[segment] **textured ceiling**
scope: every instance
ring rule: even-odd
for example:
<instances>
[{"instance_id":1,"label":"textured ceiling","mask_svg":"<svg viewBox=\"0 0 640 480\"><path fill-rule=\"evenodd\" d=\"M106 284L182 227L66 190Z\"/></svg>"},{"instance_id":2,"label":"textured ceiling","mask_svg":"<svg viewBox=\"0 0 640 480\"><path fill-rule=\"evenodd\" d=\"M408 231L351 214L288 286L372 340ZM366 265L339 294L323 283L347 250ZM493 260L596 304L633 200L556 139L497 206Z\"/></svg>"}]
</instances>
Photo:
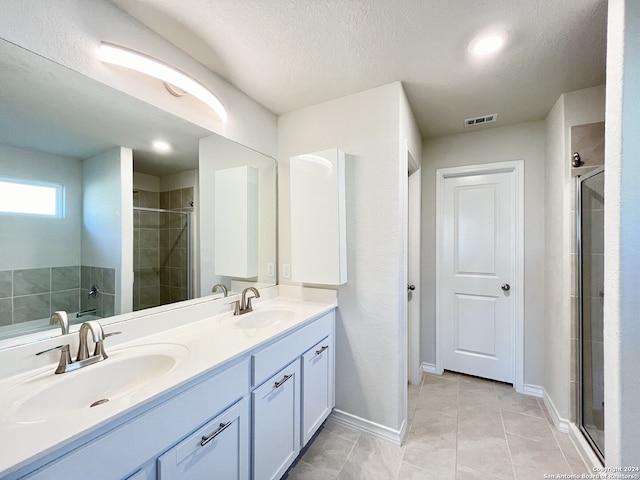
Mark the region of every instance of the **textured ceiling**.
<instances>
[{"instance_id":1,"label":"textured ceiling","mask_svg":"<svg viewBox=\"0 0 640 480\"><path fill-rule=\"evenodd\" d=\"M170 0L110 0L275 113L279 114L396 81L402 81L423 135L433 136L465 131L462 119L490 113L499 113L497 126L544 118L561 93L603 84L605 80L606 27L607 0ZM506 50L491 61L473 62L467 55L467 45L480 30L496 26L508 31L509 39Z\"/></svg>"}]
</instances>

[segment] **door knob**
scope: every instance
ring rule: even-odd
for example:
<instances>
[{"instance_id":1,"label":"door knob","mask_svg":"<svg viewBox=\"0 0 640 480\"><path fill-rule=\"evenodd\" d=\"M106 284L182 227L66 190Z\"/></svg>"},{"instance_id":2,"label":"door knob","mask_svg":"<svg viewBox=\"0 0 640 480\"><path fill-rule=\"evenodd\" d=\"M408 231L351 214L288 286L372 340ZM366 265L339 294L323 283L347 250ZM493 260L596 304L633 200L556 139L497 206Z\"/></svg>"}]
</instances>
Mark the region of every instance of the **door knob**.
<instances>
[{"instance_id":1,"label":"door knob","mask_svg":"<svg viewBox=\"0 0 640 480\"><path fill-rule=\"evenodd\" d=\"M408 286L408 290L413 291L414 291L416 287L414 286L416 285L410 284Z\"/></svg>"},{"instance_id":2,"label":"door knob","mask_svg":"<svg viewBox=\"0 0 640 480\"><path fill-rule=\"evenodd\" d=\"M501 285L501 289L504 291L509 291L511 287L509 287L511 286L507 283Z\"/></svg>"}]
</instances>

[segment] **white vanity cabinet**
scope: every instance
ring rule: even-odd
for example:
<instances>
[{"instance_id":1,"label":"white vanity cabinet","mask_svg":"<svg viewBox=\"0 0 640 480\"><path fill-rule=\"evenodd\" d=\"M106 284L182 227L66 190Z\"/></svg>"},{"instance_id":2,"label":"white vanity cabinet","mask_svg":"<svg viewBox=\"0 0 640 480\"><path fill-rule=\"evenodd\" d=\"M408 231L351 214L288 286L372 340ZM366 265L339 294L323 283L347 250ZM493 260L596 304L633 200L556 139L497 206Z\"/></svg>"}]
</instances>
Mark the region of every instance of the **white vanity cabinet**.
<instances>
[{"instance_id":1,"label":"white vanity cabinet","mask_svg":"<svg viewBox=\"0 0 640 480\"><path fill-rule=\"evenodd\" d=\"M331 311L297 331L252 354L252 377L255 388L252 393L252 479L257 480L277 480L283 475L298 455L301 449L313 435L330 413L334 405L334 357L333 338L335 313ZM272 375L265 381L266 375Z\"/></svg>"}]
</instances>

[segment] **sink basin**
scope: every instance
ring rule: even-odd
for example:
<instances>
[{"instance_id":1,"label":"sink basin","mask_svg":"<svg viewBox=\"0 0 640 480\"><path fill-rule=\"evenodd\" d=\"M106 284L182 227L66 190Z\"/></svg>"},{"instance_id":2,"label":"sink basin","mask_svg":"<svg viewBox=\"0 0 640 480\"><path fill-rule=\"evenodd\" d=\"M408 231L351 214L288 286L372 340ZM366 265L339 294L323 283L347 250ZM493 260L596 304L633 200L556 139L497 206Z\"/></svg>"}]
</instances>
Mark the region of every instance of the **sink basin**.
<instances>
[{"instance_id":1,"label":"sink basin","mask_svg":"<svg viewBox=\"0 0 640 480\"><path fill-rule=\"evenodd\" d=\"M238 316L231 315L232 322L235 327L242 329L254 329L267 327L290 321L295 317L296 313L294 310L282 308L260 308L248 313Z\"/></svg>"},{"instance_id":2,"label":"sink basin","mask_svg":"<svg viewBox=\"0 0 640 480\"><path fill-rule=\"evenodd\" d=\"M11 421L19 423L28 423L39 422L64 415L70 415L89 408L100 408L100 405L127 395L131 395L171 372L188 353L188 348L175 344L155 344L120 349L109 354L109 358L98 363L72 372L56 375L51 372L39 375L15 387L26 391L19 397L8 413Z\"/></svg>"}]
</instances>

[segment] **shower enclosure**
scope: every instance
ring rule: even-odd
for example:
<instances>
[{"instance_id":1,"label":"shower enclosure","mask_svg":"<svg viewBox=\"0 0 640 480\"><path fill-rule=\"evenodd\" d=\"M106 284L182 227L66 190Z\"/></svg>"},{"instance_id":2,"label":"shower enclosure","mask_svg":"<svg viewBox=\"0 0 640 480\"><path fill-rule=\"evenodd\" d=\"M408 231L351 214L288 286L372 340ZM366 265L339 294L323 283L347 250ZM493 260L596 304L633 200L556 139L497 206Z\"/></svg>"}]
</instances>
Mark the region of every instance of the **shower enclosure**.
<instances>
[{"instance_id":1,"label":"shower enclosure","mask_svg":"<svg viewBox=\"0 0 640 480\"><path fill-rule=\"evenodd\" d=\"M578 304L578 332L579 336L578 351L579 384L578 391L578 413L579 427L597 455L604 460L604 381L603 356L603 317L604 281L604 168L601 167L585 175L577 177L577 220L579 299Z\"/></svg>"},{"instance_id":2,"label":"shower enclosure","mask_svg":"<svg viewBox=\"0 0 640 480\"><path fill-rule=\"evenodd\" d=\"M155 208L134 207L134 284L133 307L134 311L184 300L192 298L191 263L191 213L187 211L171 210Z\"/></svg>"}]
</instances>

